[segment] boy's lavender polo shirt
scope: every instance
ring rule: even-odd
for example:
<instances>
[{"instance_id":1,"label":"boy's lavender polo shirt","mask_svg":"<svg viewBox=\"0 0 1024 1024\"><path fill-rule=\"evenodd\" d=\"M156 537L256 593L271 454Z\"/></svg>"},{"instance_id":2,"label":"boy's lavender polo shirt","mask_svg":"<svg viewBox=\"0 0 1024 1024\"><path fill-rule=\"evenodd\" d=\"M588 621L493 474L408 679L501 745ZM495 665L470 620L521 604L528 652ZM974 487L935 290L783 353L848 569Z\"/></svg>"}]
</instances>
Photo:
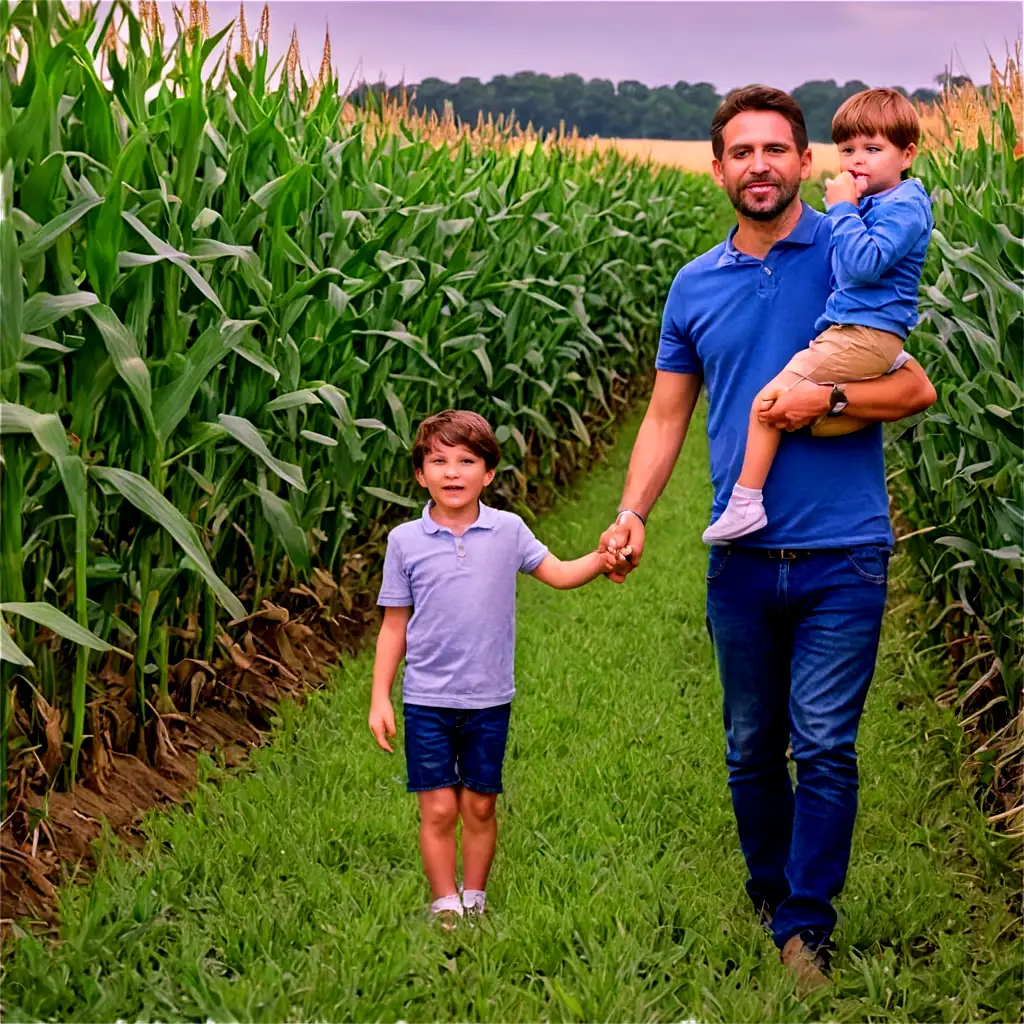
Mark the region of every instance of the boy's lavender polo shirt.
<instances>
[{"instance_id":1,"label":"boy's lavender polo shirt","mask_svg":"<svg viewBox=\"0 0 1024 1024\"><path fill-rule=\"evenodd\" d=\"M486 507L481 501L478 520L459 538L431 518L429 501L420 519L398 525L389 534L378 605L414 608L408 626L403 692L404 703L446 708L481 709L509 703L514 695L515 604L517 573L532 573L549 552L518 515Z\"/></svg>"}]
</instances>

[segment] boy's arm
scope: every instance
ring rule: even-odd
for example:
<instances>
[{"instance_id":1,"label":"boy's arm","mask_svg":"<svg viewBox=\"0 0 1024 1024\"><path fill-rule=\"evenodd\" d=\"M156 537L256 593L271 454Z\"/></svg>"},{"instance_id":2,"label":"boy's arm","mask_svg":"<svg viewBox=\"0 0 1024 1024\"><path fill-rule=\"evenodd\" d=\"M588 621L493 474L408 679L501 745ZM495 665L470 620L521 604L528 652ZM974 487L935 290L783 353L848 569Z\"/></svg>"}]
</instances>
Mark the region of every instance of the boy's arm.
<instances>
[{"instance_id":1,"label":"boy's arm","mask_svg":"<svg viewBox=\"0 0 1024 1024\"><path fill-rule=\"evenodd\" d=\"M402 607L390 606L384 608L384 614L376 645L376 654L374 663L369 726L379 746L391 754L393 750L386 737L393 737L396 733L393 708L389 697L400 664L406 653L406 642L407 626L413 610L410 606Z\"/></svg>"},{"instance_id":2,"label":"boy's arm","mask_svg":"<svg viewBox=\"0 0 1024 1024\"><path fill-rule=\"evenodd\" d=\"M549 553L529 575L556 589L573 589L589 583L597 577L611 570L615 565L615 557L609 554L596 551L570 561L563 561Z\"/></svg>"},{"instance_id":3,"label":"boy's arm","mask_svg":"<svg viewBox=\"0 0 1024 1024\"><path fill-rule=\"evenodd\" d=\"M883 273L907 255L928 228L927 214L921 203L910 201L896 201L885 203L880 207L878 217L869 229L863 220L856 205L845 200L830 206L827 217L833 222L832 239L837 259L848 273L858 281L865 283L876 282Z\"/></svg>"}]
</instances>

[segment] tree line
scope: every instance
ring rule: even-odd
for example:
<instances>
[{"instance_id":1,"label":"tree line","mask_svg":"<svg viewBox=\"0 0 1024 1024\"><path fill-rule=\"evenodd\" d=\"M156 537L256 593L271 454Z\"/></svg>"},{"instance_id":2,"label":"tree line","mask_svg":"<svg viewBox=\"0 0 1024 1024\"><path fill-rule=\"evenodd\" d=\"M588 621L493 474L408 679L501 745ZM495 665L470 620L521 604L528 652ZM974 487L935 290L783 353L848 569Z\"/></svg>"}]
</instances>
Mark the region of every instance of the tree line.
<instances>
[{"instance_id":1,"label":"tree line","mask_svg":"<svg viewBox=\"0 0 1024 1024\"><path fill-rule=\"evenodd\" d=\"M513 116L523 125L532 124L537 131L557 130L562 123L568 132L575 126L583 136L666 139L707 139L713 113L724 97L709 83L680 81L671 86L651 87L634 80L585 79L577 74L554 76L526 71L510 75L499 75L486 82L466 76L453 83L432 76L413 86L361 85L354 94L358 102L370 91L397 97L404 88L414 95L414 105L420 112L443 114L448 101L459 120L474 123L479 113ZM829 142L832 114L845 99L869 85L856 79L842 84L831 80L806 82L791 92L803 109L811 141ZM925 88L911 92L896 86L912 99L931 103L939 96L936 90ZM949 75L939 75L936 84L948 85Z\"/></svg>"}]
</instances>

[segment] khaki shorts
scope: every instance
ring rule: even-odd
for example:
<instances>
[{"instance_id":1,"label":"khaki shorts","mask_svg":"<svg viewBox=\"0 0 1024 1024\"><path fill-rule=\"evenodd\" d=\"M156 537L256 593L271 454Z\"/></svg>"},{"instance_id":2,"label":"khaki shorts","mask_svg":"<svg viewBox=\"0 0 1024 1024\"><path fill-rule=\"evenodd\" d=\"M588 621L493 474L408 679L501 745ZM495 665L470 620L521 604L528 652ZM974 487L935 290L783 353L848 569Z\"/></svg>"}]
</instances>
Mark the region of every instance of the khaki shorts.
<instances>
[{"instance_id":1,"label":"khaki shorts","mask_svg":"<svg viewBox=\"0 0 1024 1024\"><path fill-rule=\"evenodd\" d=\"M832 325L820 333L806 349L799 351L784 368L816 383L848 383L880 377L888 372L903 349L903 341L898 335L878 329L855 325Z\"/></svg>"}]
</instances>

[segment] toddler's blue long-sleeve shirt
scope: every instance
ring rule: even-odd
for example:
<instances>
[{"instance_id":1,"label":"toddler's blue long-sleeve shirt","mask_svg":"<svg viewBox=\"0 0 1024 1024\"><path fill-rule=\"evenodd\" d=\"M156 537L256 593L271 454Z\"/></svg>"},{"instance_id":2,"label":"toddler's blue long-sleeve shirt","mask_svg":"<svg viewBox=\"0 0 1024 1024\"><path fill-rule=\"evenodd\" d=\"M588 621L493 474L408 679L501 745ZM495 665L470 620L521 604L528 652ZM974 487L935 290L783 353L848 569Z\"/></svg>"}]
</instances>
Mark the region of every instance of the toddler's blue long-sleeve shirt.
<instances>
[{"instance_id":1,"label":"toddler's blue long-sleeve shirt","mask_svg":"<svg viewBox=\"0 0 1024 1024\"><path fill-rule=\"evenodd\" d=\"M814 328L820 331L832 324L853 324L889 331L905 339L917 321L917 295L933 223L929 197L918 179L907 179L891 189L866 198L857 206L846 201L829 207L827 214L832 226L831 257L833 288L824 312Z\"/></svg>"}]
</instances>

